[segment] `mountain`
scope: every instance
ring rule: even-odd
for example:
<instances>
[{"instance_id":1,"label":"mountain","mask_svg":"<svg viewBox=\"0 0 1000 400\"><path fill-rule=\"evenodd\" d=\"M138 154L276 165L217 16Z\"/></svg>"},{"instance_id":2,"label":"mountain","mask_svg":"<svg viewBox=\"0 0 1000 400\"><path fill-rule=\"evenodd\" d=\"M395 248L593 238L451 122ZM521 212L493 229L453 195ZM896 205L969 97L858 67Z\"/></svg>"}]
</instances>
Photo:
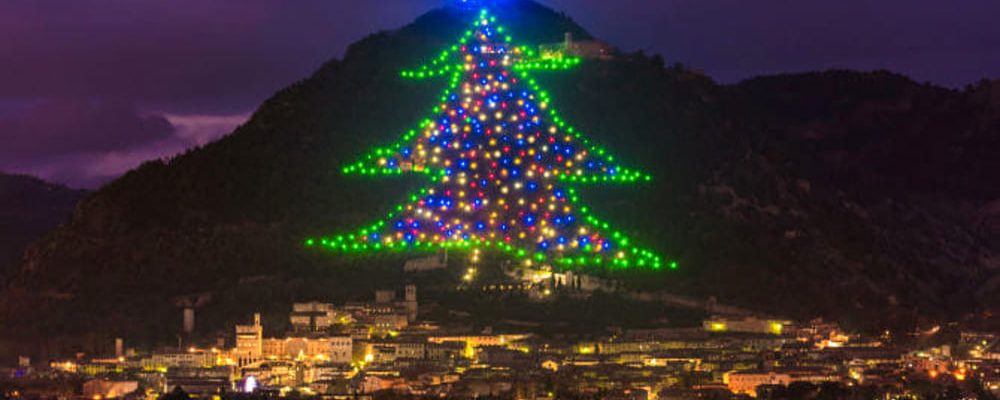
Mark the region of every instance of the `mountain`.
<instances>
[{"instance_id":1,"label":"mountain","mask_svg":"<svg viewBox=\"0 0 1000 400\"><path fill-rule=\"evenodd\" d=\"M74 206L84 195L83 191L70 189L64 186L48 183L33 177L0 173L0 282L4 281L12 271L22 255L25 248L29 243L68 219Z\"/></svg>"},{"instance_id":2,"label":"mountain","mask_svg":"<svg viewBox=\"0 0 1000 400\"><path fill-rule=\"evenodd\" d=\"M661 57L635 53L604 61L590 60L570 72L536 74L564 118L632 166L651 172L656 180L646 185L580 187L582 201L641 241L682 263L678 271L596 271L624 279L631 288L669 291L797 318L830 317L861 329L911 324L916 316L938 319L997 306L1000 182L1000 84L982 82L959 91L923 84L889 72L833 71L757 78L726 86L679 64L666 65ZM0 329L7 343L32 343L51 352L106 347L116 335L139 343L172 342L179 323L178 305L197 297L200 333L228 332L232 324L255 310L285 311L293 300L363 297L374 286L391 287L405 279L398 271L403 253L345 257L303 248L303 238L346 231L380 216L419 184L419 178L368 179L341 175L341 167L375 145L388 143L419 122L439 96L443 82L400 80L399 70L421 64L460 34L470 17L467 11L443 7L398 30L374 34L351 46L342 59L329 61L311 76L275 94L242 126L223 139L166 161L150 161L86 197L69 222L33 244L0 298ZM567 30L583 41L591 36L567 17L527 0L510 0L494 11L520 42L557 42Z\"/></svg>"}]
</instances>

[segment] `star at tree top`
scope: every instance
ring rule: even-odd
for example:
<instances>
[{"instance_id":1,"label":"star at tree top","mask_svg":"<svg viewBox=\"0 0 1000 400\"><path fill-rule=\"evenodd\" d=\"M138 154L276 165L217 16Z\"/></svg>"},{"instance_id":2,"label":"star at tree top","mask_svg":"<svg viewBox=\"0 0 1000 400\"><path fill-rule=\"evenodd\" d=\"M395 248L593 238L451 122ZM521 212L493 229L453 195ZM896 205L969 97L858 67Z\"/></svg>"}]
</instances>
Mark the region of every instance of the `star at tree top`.
<instances>
[{"instance_id":1,"label":"star at tree top","mask_svg":"<svg viewBox=\"0 0 1000 400\"><path fill-rule=\"evenodd\" d=\"M485 9L457 44L441 53L438 58L416 70L400 73L405 78L450 77L450 85L429 118L392 146L378 149L344 169L344 173L375 174L399 174L413 172L428 174L432 182L386 218L353 234L307 241L308 246L317 244L336 250L376 250L397 248L432 249L453 247L502 250L525 260L568 268L584 265L661 268L664 264L658 254L636 246L626 237L592 215L587 207L578 205L579 199L573 189L562 185L582 183L649 181L648 175L622 167L603 149L592 144L550 108L551 100L529 76L529 70L560 70L579 64L579 58L536 59L534 50L511 45L512 39Z\"/></svg>"}]
</instances>

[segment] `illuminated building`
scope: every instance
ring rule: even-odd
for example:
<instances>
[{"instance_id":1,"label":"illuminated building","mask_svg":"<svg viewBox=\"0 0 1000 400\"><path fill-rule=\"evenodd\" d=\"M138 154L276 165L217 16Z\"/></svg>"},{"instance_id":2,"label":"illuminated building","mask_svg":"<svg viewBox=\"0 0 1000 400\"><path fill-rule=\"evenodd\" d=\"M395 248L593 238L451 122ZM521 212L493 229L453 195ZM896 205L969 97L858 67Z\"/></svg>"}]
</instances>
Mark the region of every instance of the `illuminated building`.
<instances>
[{"instance_id":1,"label":"illuminated building","mask_svg":"<svg viewBox=\"0 0 1000 400\"><path fill-rule=\"evenodd\" d=\"M393 331L398 331L407 327L411 321L415 321L418 313L417 290L416 285L407 285L404 290L404 300L396 301L395 290L382 290L376 291L374 303L356 302L346 304L343 308L343 313L352 315L358 323L371 326L373 335L383 336ZM361 336L355 335L352 330L352 335L357 339L364 339Z\"/></svg>"},{"instance_id":2,"label":"illuminated building","mask_svg":"<svg viewBox=\"0 0 1000 400\"><path fill-rule=\"evenodd\" d=\"M235 330L236 346L234 350L234 354L237 360L237 365L242 366L251 364L261 359L263 352L263 329L260 320L260 313L254 314L254 321L253 325L236 325Z\"/></svg>"},{"instance_id":3,"label":"illuminated building","mask_svg":"<svg viewBox=\"0 0 1000 400\"><path fill-rule=\"evenodd\" d=\"M792 322L784 320L762 319L754 317L734 318L716 316L703 321L703 329L710 332L723 333L723 332L736 333L748 333L759 334L780 335L789 333Z\"/></svg>"},{"instance_id":4,"label":"illuminated building","mask_svg":"<svg viewBox=\"0 0 1000 400\"><path fill-rule=\"evenodd\" d=\"M404 301L400 305L407 311L408 322L412 322L415 321L418 313L417 290L415 285L410 284L405 286L404 291Z\"/></svg>"},{"instance_id":5,"label":"illuminated building","mask_svg":"<svg viewBox=\"0 0 1000 400\"><path fill-rule=\"evenodd\" d=\"M566 32L564 35L564 41L559 43L543 44L539 46L539 53L543 59L561 59L567 57L576 57L588 59L597 59L608 60L613 58L615 50L611 45L597 40L581 41L574 41L572 33Z\"/></svg>"},{"instance_id":6,"label":"illuminated building","mask_svg":"<svg viewBox=\"0 0 1000 400\"><path fill-rule=\"evenodd\" d=\"M235 372L232 366L218 366L209 368L172 368L166 373L167 389L168 392L173 391L176 387L180 387L183 391L193 396L199 396L212 395L235 391Z\"/></svg>"},{"instance_id":7,"label":"illuminated building","mask_svg":"<svg viewBox=\"0 0 1000 400\"><path fill-rule=\"evenodd\" d=\"M428 342L441 344L439 343L457 342L466 343L472 347L495 346L503 346L527 339L532 336L529 334L503 334L499 335L479 335L457 336L436 336L428 337Z\"/></svg>"},{"instance_id":8,"label":"illuminated building","mask_svg":"<svg viewBox=\"0 0 1000 400\"><path fill-rule=\"evenodd\" d=\"M325 331L337 324L351 321L349 314L339 312L333 304L316 302L309 302L307 303L294 303L292 312L289 317L291 323L295 332L320 332Z\"/></svg>"},{"instance_id":9,"label":"illuminated building","mask_svg":"<svg viewBox=\"0 0 1000 400\"><path fill-rule=\"evenodd\" d=\"M216 364L216 356L208 352L194 351L175 351L173 352L165 352L155 353L141 361L141 366L145 369L149 369L160 370L172 368L199 368L210 367Z\"/></svg>"},{"instance_id":10,"label":"illuminated building","mask_svg":"<svg viewBox=\"0 0 1000 400\"><path fill-rule=\"evenodd\" d=\"M379 341L371 344L371 351L375 363L387 363L394 362L401 359L411 359L418 360L426 358L426 354L427 343L416 341Z\"/></svg>"},{"instance_id":11,"label":"illuminated building","mask_svg":"<svg viewBox=\"0 0 1000 400\"><path fill-rule=\"evenodd\" d=\"M694 339L654 340L617 340L597 343L597 349L598 353L608 355L626 353L641 353L674 350L689 349L718 349L722 347L722 343L705 338Z\"/></svg>"},{"instance_id":12,"label":"illuminated building","mask_svg":"<svg viewBox=\"0 0 1000 400\"><path fill-rule=\"evenodd\" d=\"M764 385L777 385L788 386L792 381L790 374L770 372L732 372L724 375L724 382L732 393L748 395L753 397L757 397L757 387Z\"/></svg>"},{"instance_id":13,"label":"illuminated building","mask_svg":"<svg viewBox=\"0 0 1000 400\"><path fill-rule=\"evenodd\" d=\"M270 359L281 359L304 360L319 362L342 363L351 363L353 348L353 339L349 336L332 336L315 338L301 337L273 338L263 339L263 357Z\"/></svg>"},{"instance_id":14,"label":"illuminated building","mask_svg":"<svg viewBox=\"0 0 1000 400\"><path fill-rule=\"evenodd\" d=\"M408 318L406 314L392 313L388 313L386 314L376 314L371 316L371 325L375 331L381 334L387 334L391 331L398 331L408 326Z\"/></svg>"},{"instance_id":15,"label":"illuminated building","mask_svg":"<svg viewBox=\"0 0 1000 400\"><path fill-rule=\"evenodd\" d=\"M749 395L755 398L758 394L758 387L766 385L774 385L787 386L794 382L806 382L817 384L839 381L841 377L825 370L797 369L784 371L749 371L731 372L724 375L723 381L732 393Z\"/></svg>"},{"instance_id":16,"label":"illuminated building","mask_svg":"<svg viewBox=\"0 0 1000 400\"><path fill-rule=\"evenodd\" d=\"M451 361L456 360L462 357L466 347L465 342L450 342L436 343L430 342L426 344L426 357L428 360L439 361Z\"/></svg>"}]
</instances>

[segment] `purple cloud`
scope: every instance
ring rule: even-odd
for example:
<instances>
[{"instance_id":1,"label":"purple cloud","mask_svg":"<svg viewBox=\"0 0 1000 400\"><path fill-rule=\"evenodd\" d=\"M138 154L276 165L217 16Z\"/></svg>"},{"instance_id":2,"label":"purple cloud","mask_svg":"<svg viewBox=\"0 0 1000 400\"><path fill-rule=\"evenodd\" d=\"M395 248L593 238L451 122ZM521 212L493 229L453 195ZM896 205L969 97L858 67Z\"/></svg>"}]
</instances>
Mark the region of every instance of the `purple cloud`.
<instances>
[{"instance_id":1,"label":"purple cloud","mask_svg":"<svg viewBox=\"0 0 1000 400\"><path fill-rule=\"evenodd\" d=\"M163 116L140 116L132 106L121 102L89 101L77 99L60 99L41 102L19 114L0 119L0 139L5 144L0 149L0 160L28 159L124 149L170 137L175 129Z\"/></svg>"},{"instance_id":2,"label":"purple cloud","mask_svg":"<svg viewBox=\"0 0 1000 400\"><path fill-rule=\"evenodd\" d=\"M375 31L401 26L427 10L442 3L438 0L403 0L347 1L305 0L296 2L255 0L181 1L173 0L123 1L84 0L65 2L25 0L8 0L0 5L0 98L93 97L129 99L145 109L163 109L180 113L240 113L251 109L279 89L309 75L324 62L342 54L347 45Z\"/></svg>"},{"instance_id":3,"label":"purple cloud","mask_svg":"<svg viewBox=\"0 0 1000 400\"><path fill-rule=\"evenodd\" d=\"M42 102L0 119L0 142L6 144L0 148L0 170L30 174L78 187L95 187L121 174L147 160L172 156L192 146L208 143L231 131L234 127L246 120L246 114L212 116L168 114L141 115L130 105L119 102L89 101L74 99Z\"/></svg>"},{"instance_id":4,"label":"purple cloud","mask_svg":"<svg viewBox=\"0 0 1000 400\"><path fill-rule=\"evenodd\" d=\"M13 141L0 149L0 169L31 173L73 185L95 186L147 158L165 157L225 134L273 92L312 73L322 63L341 54L350 43L376 31L402 26L429 9L445 4L447 0L224 0L64 1L42 0L6 0L0 3L0 122L9 128L0 139ZM668 62L683 62L727 83L759 74L804 71L836 67L866 69L886 68L940 84L959 86L1000 72L1000 29L995 29L995 16L1000 14L1000 2L993 0L963 0L956 3L937 0L847 0L822 2L775 0L618 0L539 0L567 13L600 38L628 50L641 49L662 54ZM134 110L88 109L81 104L62 104L65 99L98 99Z\"/></svg>"}]
</instances>

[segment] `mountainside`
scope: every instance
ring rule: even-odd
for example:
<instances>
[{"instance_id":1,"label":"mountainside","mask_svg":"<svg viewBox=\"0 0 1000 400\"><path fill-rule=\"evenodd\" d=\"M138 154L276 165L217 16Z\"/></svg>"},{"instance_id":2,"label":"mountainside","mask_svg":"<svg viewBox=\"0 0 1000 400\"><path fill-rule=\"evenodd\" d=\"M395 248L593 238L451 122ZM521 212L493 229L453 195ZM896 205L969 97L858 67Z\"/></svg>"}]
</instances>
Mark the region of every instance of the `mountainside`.
<instances>
[{"instance_id":1,"label":"mountainside","mask_svg":"<svg viewBox=\"0 0 1000 400\"><path fill-rule=\"evenodd\" d=\"M1000 85L984 83L960 91L920 84L893 73L837 71L757 78L726 87L679 65L664 66L662 58L623 53L611 61L588 60L572 71L537 75L565 119L630 165L652 172L656 180L644 185L581 187L581 197L597 214L682 264L678 272L613 272L637 288L664 289L798 318L829 316L862 327L911 321L915 314L937 317L957 312L978 311L997 305L1000 194ZM419 178L368 179L341 175L341 167L375 145L388 143L420 122L439 96L444 82L400 80L399 69L421 64L451 42L466 27L467 14L454 8L429 12L401 30L375 34L351 46L342 60L331 60L310 77L275 94L234 134L165 162L149 162L85 198L68 223L35 243L0 297L0 330L7 340L23 342L44 335L48 349L82 348L118 334L146 343L172 339L179 297L204 294L201 333L230 327L233 320L257 309L284 310L292 300L361 294L374 284L389 286L404 278L390 272L406 258L403 254L345 258L303 248L304 237L347 231L381 215L419 184ZM495 12L518 40L527 43L556 42L569 30L583 40L590 36L566 17L526 0L508 2Z\"/></svg>"},{"instance_id":2,"label":"mountainside","mask_svg":"<svg viewBox=\"0 0 1000 400\"><path fill-rule=\"evenodd\" d=\"M84 191L70 189L61 185L51 184L33 177L0 173L0 282L5 281L16 265L28 243L67 220L74 206L83 197Z\"/></svg>"}]
</instances>

